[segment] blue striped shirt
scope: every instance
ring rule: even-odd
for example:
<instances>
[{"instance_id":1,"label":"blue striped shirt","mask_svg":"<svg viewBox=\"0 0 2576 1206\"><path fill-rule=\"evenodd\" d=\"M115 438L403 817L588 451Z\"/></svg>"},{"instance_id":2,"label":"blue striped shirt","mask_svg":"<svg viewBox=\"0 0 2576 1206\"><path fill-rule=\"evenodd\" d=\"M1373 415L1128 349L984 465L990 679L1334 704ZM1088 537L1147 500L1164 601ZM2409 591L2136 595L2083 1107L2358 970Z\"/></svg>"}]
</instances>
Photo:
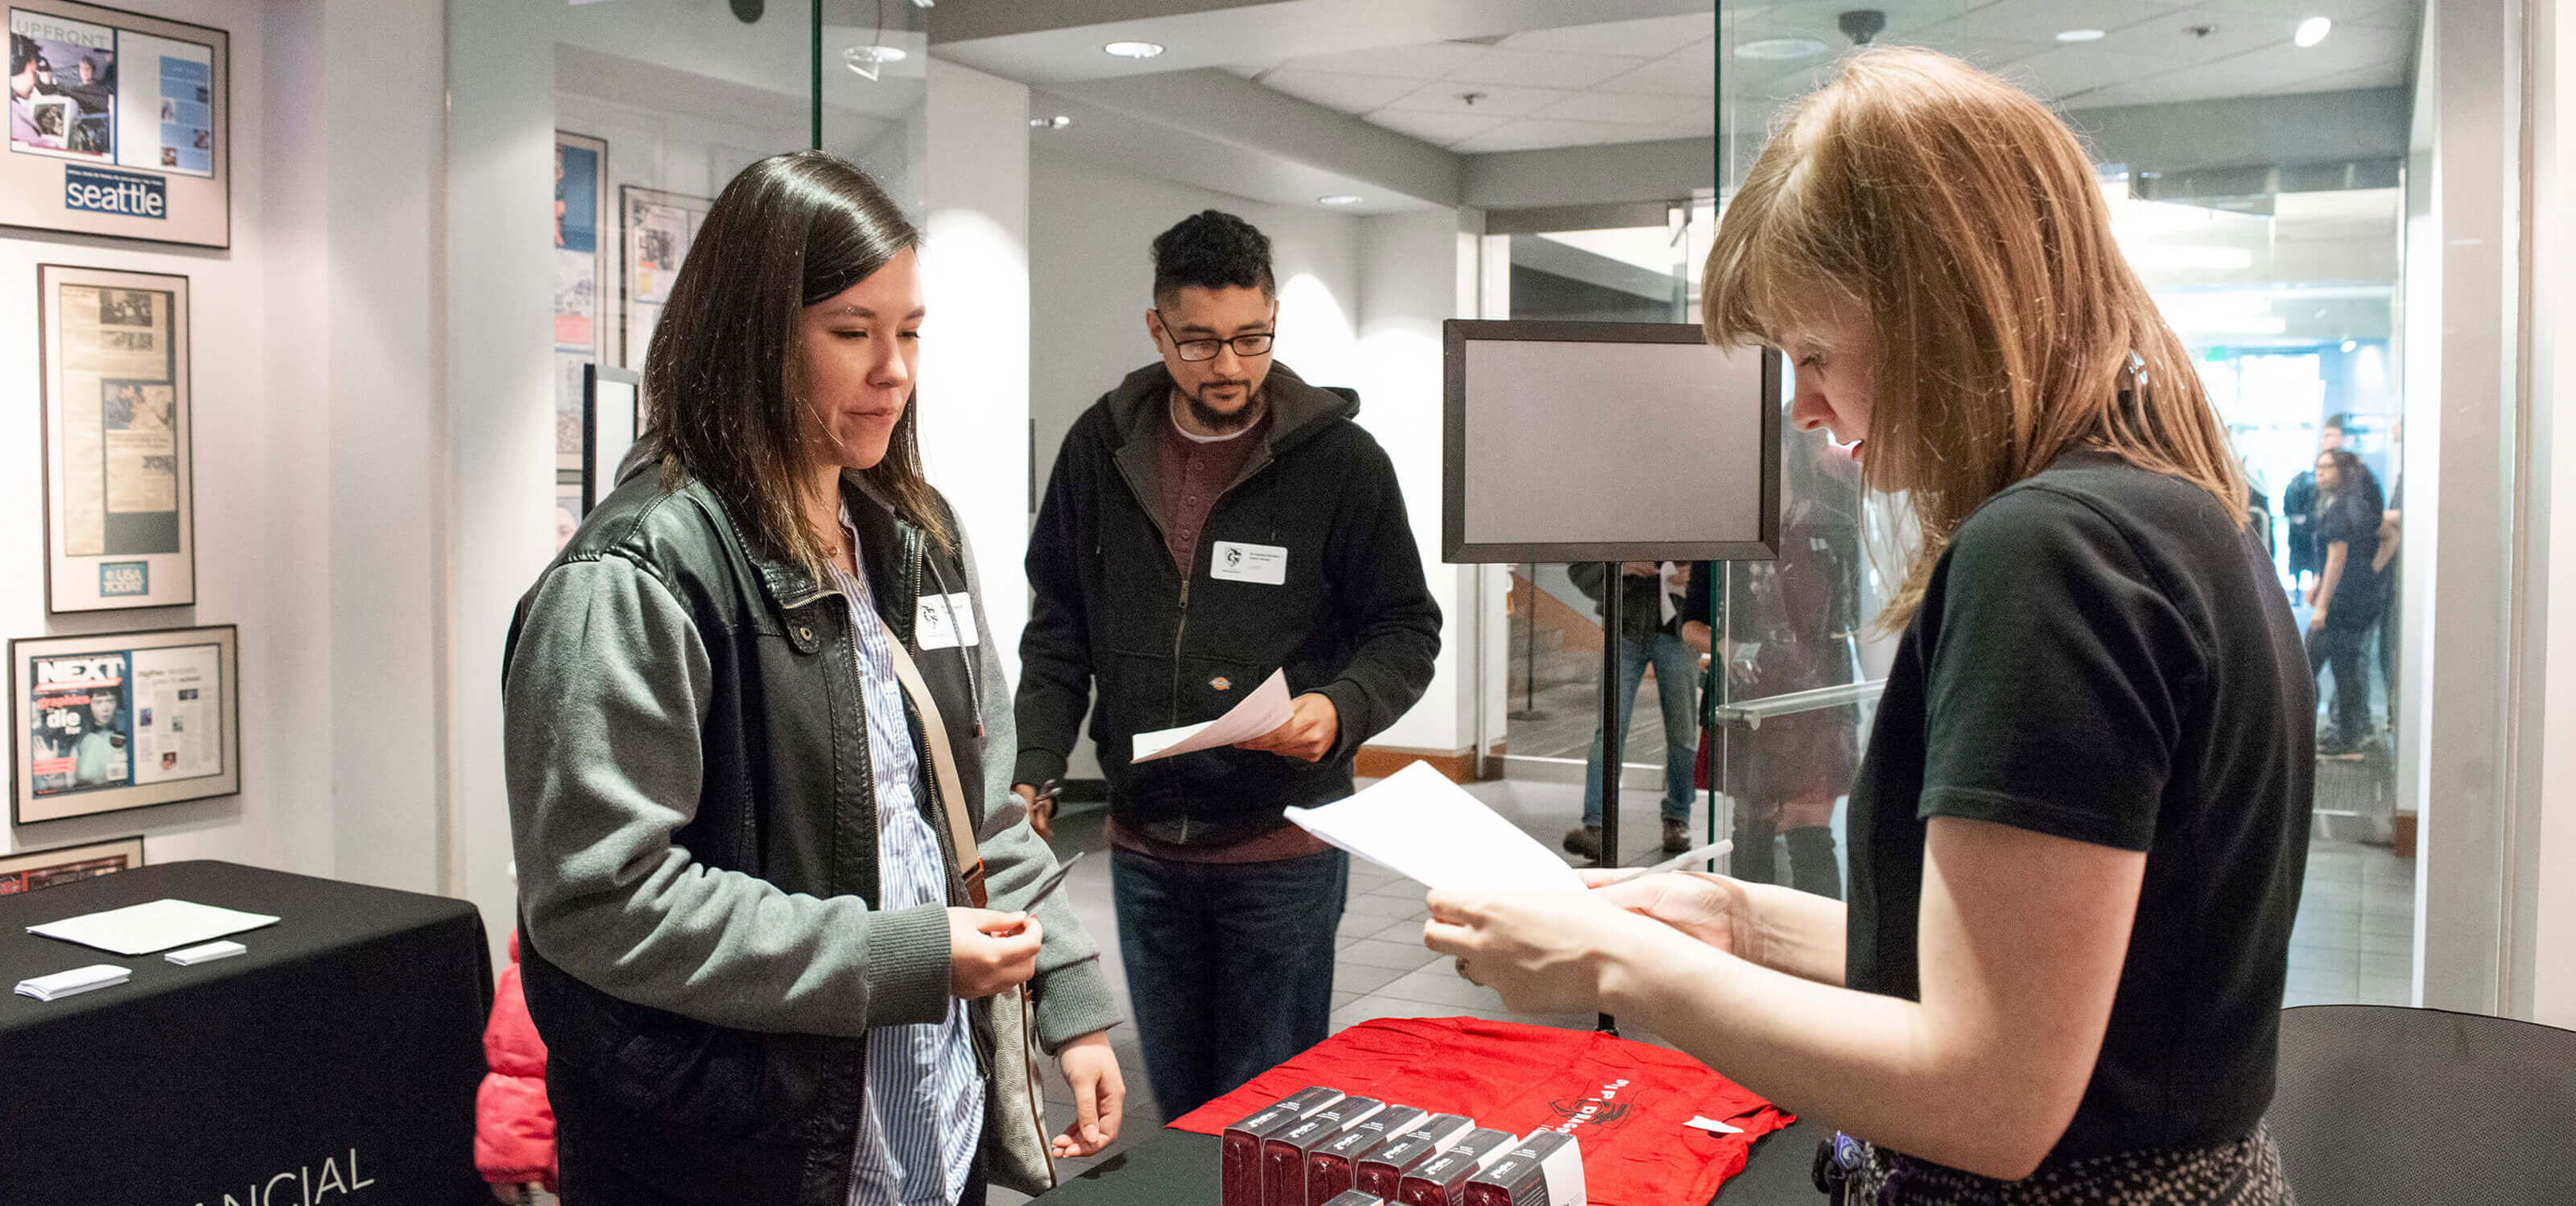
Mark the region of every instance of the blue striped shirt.
<instances>
[{"instance_id":1,"label":"blue striped shirt","mask_svg":"<svg viewBox=\"0 0 2576 1206\"><path fill-rule=\"evenodd\" d=\"M980 1142L985 1104L982 1079L974 1060L965 1003L952 996L941 1022L878 1027L868 1030L865 1107L858 1131L850 1196L851 1206L950 1206L961 1194ZM834 565L833 576L851 608L877 806L881 912L946 902L946 858L920 804L926 791L887 632L874 616L869 584ZM842 524L855 556L859 540L844 511Z\"/></svg>"}]
</instances>

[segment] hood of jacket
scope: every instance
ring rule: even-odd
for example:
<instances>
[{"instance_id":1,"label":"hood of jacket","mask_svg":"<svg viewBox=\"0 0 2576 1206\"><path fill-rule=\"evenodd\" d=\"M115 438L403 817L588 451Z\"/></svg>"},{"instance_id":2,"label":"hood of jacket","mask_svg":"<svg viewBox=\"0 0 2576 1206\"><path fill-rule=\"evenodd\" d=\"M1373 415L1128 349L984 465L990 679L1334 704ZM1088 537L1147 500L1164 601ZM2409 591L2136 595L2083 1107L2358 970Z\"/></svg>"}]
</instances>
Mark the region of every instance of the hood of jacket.
<instances>
[{"instance_id":1,"label":"hood of jacket","mask_svg":"<svg viewBox=\"0 0 2576 1206\"><path fill-rule=\"evenodd\" d=\"M1263 385L1272 425L1267 443L1275 451L1283 451L1311 437L1335 418L1355 419L1360 410L1357 391L1311 385L1285 363L1274 363ZM1158 360L1130 373L1107 397L1108 416L1122 446L1140 439L1151 439L1168 412L1168 401L1175 384L1166 366Z\"/></svg>"}]
</instances>

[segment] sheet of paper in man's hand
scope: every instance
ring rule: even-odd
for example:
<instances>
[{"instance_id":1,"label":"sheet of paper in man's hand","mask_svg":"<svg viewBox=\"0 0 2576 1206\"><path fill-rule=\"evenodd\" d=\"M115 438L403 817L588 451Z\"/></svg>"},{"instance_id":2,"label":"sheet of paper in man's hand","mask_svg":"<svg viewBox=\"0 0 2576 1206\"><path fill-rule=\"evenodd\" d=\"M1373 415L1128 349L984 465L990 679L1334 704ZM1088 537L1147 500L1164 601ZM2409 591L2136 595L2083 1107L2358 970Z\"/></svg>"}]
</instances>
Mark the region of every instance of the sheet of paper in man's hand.
<instances>
[{"instance_id":1,"label":"sheet of paper in man's hand","mask_svg":"<svg viewBox=\"0 0 2576 1206\"><path fill-rule=\"evenodd\" d=\"M1343 801L1313 809L1289 807L1286 817L1328 843L1436 889L1583 891L1582 879L1561 858L1426 763L1417 762Z\"/></svg>"},{"instance_id":2,"label":"sheet of paper in man's hand","mask_svg":"<svg viewBox=\"0 0 2576 1206\"><path fill-rule=\"evenodd\" d=\"M1292 706L1283 670L1277 670L1226 714L1213 721L1134 735L1132 762L1140 763L1197 751L1231 746L1270 733L1291 718Z\"/></svg>"}]
</instances>

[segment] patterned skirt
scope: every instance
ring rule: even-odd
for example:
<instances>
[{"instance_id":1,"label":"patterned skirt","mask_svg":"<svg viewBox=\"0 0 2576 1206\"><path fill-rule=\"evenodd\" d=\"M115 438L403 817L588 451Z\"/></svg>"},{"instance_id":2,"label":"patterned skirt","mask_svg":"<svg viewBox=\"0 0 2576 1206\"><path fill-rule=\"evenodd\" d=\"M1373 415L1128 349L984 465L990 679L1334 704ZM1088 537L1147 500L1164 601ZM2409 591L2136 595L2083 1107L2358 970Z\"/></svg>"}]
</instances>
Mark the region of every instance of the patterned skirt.
<instances>
[{"instance_id":1,"label":"patterned skirt","mask_svg":"<svg viewBox=\"0 0 2576 1206\"><path fill-rule=\"evenodd\" d=\"M2205 1148L2119 1153L2046 1166L2025 1180L2006 1182L1971 1174L1873 1146L1868 1147L1865 1166L1855 1174L1847 1202L1880 1206L2295 1206L2277 1149L2260 1125L2246 1138Z\"/></svg>"}]
</instances>

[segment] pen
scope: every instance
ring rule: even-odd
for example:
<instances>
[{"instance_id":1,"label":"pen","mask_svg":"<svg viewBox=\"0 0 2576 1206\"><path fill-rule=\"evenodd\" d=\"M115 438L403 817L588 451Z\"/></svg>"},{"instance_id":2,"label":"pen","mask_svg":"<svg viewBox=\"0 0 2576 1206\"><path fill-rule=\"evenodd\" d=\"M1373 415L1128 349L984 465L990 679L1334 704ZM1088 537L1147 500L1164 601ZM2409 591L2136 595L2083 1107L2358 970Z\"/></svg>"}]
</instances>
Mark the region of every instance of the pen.
<instances>
[{"instance_id":1,"label":"pen","mask_svg":"<svg viewBox=\"0 0 2576 1206\"><path fill-rule=\"evenodd\" d=\"M1717 858L1732 851L1732 840L1722 840L1715 843L1694 849L1654 865L1630 870L1595 887L1605 887L1653 874L1680 869L1690 863Z\"/></svg>"}]
</instances>

